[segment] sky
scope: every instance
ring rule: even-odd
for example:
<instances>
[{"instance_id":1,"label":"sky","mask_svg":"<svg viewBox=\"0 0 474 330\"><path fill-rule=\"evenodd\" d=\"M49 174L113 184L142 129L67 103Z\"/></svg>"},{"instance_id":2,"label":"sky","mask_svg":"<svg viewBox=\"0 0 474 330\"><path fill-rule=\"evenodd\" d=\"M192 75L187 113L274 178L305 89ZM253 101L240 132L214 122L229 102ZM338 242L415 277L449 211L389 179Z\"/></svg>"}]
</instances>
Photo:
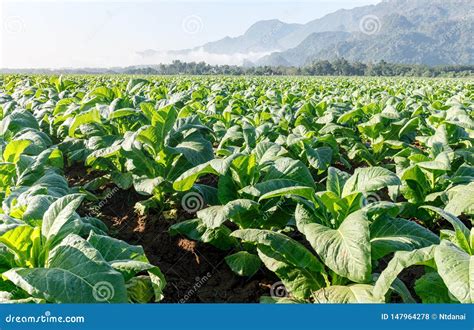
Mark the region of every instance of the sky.
<instances>
[{"instance_id":1,"label":"sky","mask_svg":"<svg viewBox=\"0 0 474 330\"><path fill-rule=\"evenodd\" d=\"M206 0L61 0L0 0L0 68L64 68L124 66L142 64L137 52L149 49L161 51L192 48L227 36L234 37L242 34L255 22L266 19L277 19L289 23L305 23L342 8L348 9L380 2L380 0L298 0L294 1L284 0Z\"/></svg>"}]
</instances>

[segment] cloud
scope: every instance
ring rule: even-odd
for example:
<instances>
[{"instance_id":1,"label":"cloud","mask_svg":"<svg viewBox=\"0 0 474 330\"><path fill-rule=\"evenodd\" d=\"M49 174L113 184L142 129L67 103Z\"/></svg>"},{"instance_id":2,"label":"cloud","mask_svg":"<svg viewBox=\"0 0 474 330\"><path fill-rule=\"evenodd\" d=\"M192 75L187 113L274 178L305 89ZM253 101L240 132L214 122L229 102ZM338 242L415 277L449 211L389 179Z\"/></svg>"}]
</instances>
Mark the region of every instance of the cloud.
<instances>
[{"instance_id":1,"label":"cloud","mask_svg":"<svg viewBox=\"0 0 474 330\"><path fill-rule=\"evenodd\" d=\"M154 51L150 50L143 52L137 52L137 65L158 64L162 63L167 64L175 60L179 60L185 62L205 62L212 65L242 65L247 61L255 62L259 59L272 53L274 51L224 54L210 53L205 51L203 47L202 47L191 50L175 52L177 51Z\"/></svg>"}]
</instances>

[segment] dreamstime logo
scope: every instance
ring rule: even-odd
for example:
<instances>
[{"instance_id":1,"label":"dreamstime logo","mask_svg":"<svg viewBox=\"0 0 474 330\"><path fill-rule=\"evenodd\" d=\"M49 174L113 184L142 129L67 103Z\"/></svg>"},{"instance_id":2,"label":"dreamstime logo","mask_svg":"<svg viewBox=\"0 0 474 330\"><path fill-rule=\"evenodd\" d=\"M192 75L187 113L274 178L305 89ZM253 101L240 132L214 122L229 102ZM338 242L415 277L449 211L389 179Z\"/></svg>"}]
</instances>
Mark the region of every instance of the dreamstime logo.
<instances>
[{"instance_id":1,"label":"dreamstime logo","mask_svg":"<svg viewBox=\"0 0 474 330\"><path fill-rule=\"evenodd\" d=\"M381 23L379 18L377 16L373 15L367 15L363 17L362 18L359 24L359 28L361 32L367 35L372 35L376 34L380 31L381 27Z\"/></svg>"},{"instance_id":2,"label":"dreamstime logo","mask_svg":"<svg viewBox=\"0 0 474 330\"><path fill-rule=\"evenodd\" d=\"M367 206L371 204L377 203L383 200L381 198L378 194L374 193L369 193L368 195L364 196L361 201L361 208Z\"/></svg>"},{"instance_id":3,"label":"dreamstime logo","mask_svg":"<svg viewBox=\"0 0 474 330\"><path fill-rule=\"evenodd\" d=\"M189 192L182 197L181 204L182 208L188 213L195 213L200 210L201 210L204 205L204 200L202 196L198 193L194 192Z\"/></svg>"},{"instance_id":4,"label":"dreamstime logo","mask_svg":"<svg viewBox=\"0 0 474 330\"><path fill-rule=\"evenodd\" d=\"M17 16L10 16L5 19L4 24L4 30L8 33L19 33L24 31L25 27L25 26L24 22L22 18Z\"/></svg>"},{"instance_id":5,"label":"dreamstime logo","mask_svg":"<svg viewBox=\"0 0 474 330\"><path fill-rule=\"evenodd\" d=\"M99 215L101 210L104 206L108 204L108 203L120 189L118 187L114 187L112 190L107 193L105 197L103 197L99 203L90 208L91 213L86 214L86 217L93 217Z\"/></svg>"},{"instance_id":6,"label":"dreamstime logo","mask_svg":"<svg viewBox=\"0 0 474 330\"><path fill-rule=\"evenodd\" d=\"M276 298L285 298L289 296L287 289L281 281L277 282L276 282L271 286L270 291L270 293L271 297Z\"/></svg>"},{"instance_id":7,"label":"dreamstime logo","mask_svg":"<svg viewBox=\"0 0 474 330\"><path fill-rule=\"evenodd\" d=\"M101 282L96 283L93 288L93 296L95 300L99 302L103 302L111 300L114 296L115 295L115 291L113 285L110 283L105 281L101 281Z\"/></svg>"},{"instance_id":8,"label":"dreamstime logo","mask_svg":"<svg viewBox=\"0 0 474 330\"><path fill-rule=\"evenodd\" d=\"M203 27L203 23L202 18L196 15L191 15L184 18L182 24L183 31L189 34L196 34L202 31Z\"/></svg>"},{"instance_id":9,"label":"dreamstime logo","mask_svg":"<svg viewBox=\"0 0 474 330\"><path fill-rule=\"evenodd\" d=\"M179 303L185 303L212 277L212 274L209 272L204 275L204 276L195 278L195 283L191 289L187 291L183 298L179 300Z\"/></svg>"}]
</instances>

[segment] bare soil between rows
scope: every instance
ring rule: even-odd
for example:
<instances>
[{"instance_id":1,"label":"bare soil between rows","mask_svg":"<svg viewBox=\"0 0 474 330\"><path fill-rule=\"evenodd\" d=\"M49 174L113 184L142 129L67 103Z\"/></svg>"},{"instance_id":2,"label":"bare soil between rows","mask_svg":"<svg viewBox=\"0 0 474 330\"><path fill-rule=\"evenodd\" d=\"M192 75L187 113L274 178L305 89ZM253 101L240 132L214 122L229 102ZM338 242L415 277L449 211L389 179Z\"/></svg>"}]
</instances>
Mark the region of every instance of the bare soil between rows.
<instances>
[{"instance_id":1,"label":"bare soil between rows","mask_svg":"<svg viewBox=\"0 0 474 330\"><path fill-rule=\"evenodd\" d=\"M209 245L193 241L179 235L175 236L170 235L168 229L173 224L194 216L181 210L177 220L170 220L153 211L143 216L139 216L134 210L134 205L145 198L132 190L118 190L107 196L107 200L100 210L99 218L107 225L111 236L122 240L130 244L142 246L150 262L160 268L166 279L167 285L164 291L164 298L162 302L169 303L257 303L262 295L269 295L271 286L279 280L270 272L265 270L261 270L251 277L241 277L232 272L225 262L224 258L233 251L222 251ZM71 186L81 186L97 176L92 173L88 173L83 167L76 166L66 169L66 176ZM78 211L83 215L89 213L95 203L87 203Z\"/></svg>"},{"instance_id":2,"label":"bare soil between rows","mask_svg":"<svg viewBox=\"0 0 474 330\"><path fill-rule=\"evenodd\" d=\"M253 277L241 277L232 272L225 262L224 258L235 251L222 251L210 245L190 240L181 235L173 236L169 234L169 227L178 222L193 218L195 214L190 214L181 209L177 209L178 215L173 221L154 210L143 216L138 215L134 209L135 203L147 199L132 190L119 190L111 183L96 192L106 195L106 203L102 202L99 217L107 226L111 236L122 240L130 244L142 246L150 262L160 268L166 279L167 285L164 291L164 298L162 302L169 303L258 303L261 296L270 294L271 286L279 280L274 274L264 268L260 269ZM105 173L91 172L84 167L78 165L66 169L66 176L71 186L82 186ZM413 266L402 271L398 277L406 284L413 297L418 300L414 288L415 282L425 273L424 266ZM393 254L381 259L374 271L380 272L386 267ZM88 202L78 211L83 215L88 214L98 203ZM311 247L301 234L295 233L293 238L312 251ZM397 303L402 302L400 298L394 294L390 302Z\"/></svg>"}]
</instances>

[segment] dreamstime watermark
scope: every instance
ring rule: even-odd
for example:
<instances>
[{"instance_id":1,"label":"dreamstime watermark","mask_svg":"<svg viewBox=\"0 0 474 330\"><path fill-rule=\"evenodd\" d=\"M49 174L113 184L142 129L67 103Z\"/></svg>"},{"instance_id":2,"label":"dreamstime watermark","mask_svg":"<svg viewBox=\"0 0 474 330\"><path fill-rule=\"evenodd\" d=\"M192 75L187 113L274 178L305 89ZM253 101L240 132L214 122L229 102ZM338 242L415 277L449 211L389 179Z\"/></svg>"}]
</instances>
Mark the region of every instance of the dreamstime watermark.
<instances>
[{"instance_id":1,"label":"dreamstime watermark","mask_svg":"<svg viewBox=\"0 0 474 330\"><path fill-rule=\"evenodd\" d=\"M182 208L188 213L195 213L203 208L204 204L204 200L200 193L194 192L189 192L182 197L181 204Z\"/></svg>"},{"instance_id":2,"label":"dreamstime watermark","mask_svg":"<svg viewBox=\"0 0 474 330\"><path fill-rule=\"evenodd\" d=\"M18 323L25 323L23 324L32 323L85 323L85 316L53 316L50 311L46 311L43 315L35 315L37 316L29 315L14 315L10 314L5 317L5 323L11 324Z\"/></svg>"},{"instance_id":3,"label":"dreamstime watermark","mask_svg":"<svg viewBox=\"0 0 474 330\"><path fill-rule=\"evenodd\" d=\"M285 200L286 199L292 197L289 195L284 195L285 199L280 199L273 208L276 210L281 209L281 206L284 204ZM267 212L263 214L262 220L265 222L270 218L271 214L270 214Z\"/></svg>"},{"instance_id":4,"label":"dreamstime watermark","mask_svg":"<svg viewBox=\"0 0 474 330\"><path fill-rule=\"evenodd\" d=\"M208 272L202 277L196 277L196 282L191 289L187 291L183 298L179 299L179 303L185 303L212 277L212 273Z\"/></svg>"},{"instance_id":5,"label":"dreamstime watermark","mask_svg":"<svg viewBox=\"0 0 474 330\"><path fill-rule=\"evenodd\" d=\"M377 16L373 15L367 15L363 17L362 18L359 23L359 28L361 32L367 35L374 35L380 32L381 26L381 22L379 18Z\"/></svg>"},{"instance_id":6,"label":"dreamstime watermark","mask_svg":"<svg viewBox=\"0 0 474 330\"><path fill-rule=\"evenodd\" d=\"M372 204L378 203L382 201L382 199L378 194L374 193L368 193L368 194L364 196L361 200L361 204L360 207L362 208Z\"/></svg>"},{"instance_id":7,"label":"dreamstime watermark","mask_svg":"<svg viewBox=\"0 0 474 330\"><path fill-rule=\"evenodd\" d=\"M9 16L4 19L3 26L5 32L13 34L16 33L20 33L24 31L25 29L25 24L22 18L18 16Z\"/></svg>"},{"instance_id":8,"label":"dreamstime watermark","mask_svg":"<svg viewBox=\"0 0 474 330\"><path fill-rule=\"evenodd\" d=\"M113 285L109 282L105 281L101 281L96 283L93 287L92 292L94 299L98 302L104 302L112 300L115 294L115 291Z\"/></svg>"},{"instance_id":9,"label":"dreamstime watermark","mask_svg":"<svg viewBox=\"0 0 474 330\"><path fill-rule=\"evenodd\" d=\"M99 215L101 210L104 206L108 204L108 203L116 193L120 190L118 187L115 187L104 196L99 203L90 208L90 212L85 216L87 217L91 217Z\"/></svg>"},{"instance_id":10,"label":"dreamstime watermark","mask_svg":"<svg viewBox=\"0 0 474 330\"><path fill-rule=\"evenodd\" d=\"M273 284L270 289L270 296L274 298L286 298L290 295L289 294L284 284L280 281L278 281Z\"/></svg>"},{"instance_id":11,"label":"dreamstime watermark","mask_svg":"<svg viewBox=\"0 0 474 330\"><path fill-rule=\"evenodd\" d=\"M203 28L203 21L201 17L196 15L192 15L185 17L182 22L182 28L185 33L192 34L197 34L201 32Z\"/></svg>"}]
</instances>

